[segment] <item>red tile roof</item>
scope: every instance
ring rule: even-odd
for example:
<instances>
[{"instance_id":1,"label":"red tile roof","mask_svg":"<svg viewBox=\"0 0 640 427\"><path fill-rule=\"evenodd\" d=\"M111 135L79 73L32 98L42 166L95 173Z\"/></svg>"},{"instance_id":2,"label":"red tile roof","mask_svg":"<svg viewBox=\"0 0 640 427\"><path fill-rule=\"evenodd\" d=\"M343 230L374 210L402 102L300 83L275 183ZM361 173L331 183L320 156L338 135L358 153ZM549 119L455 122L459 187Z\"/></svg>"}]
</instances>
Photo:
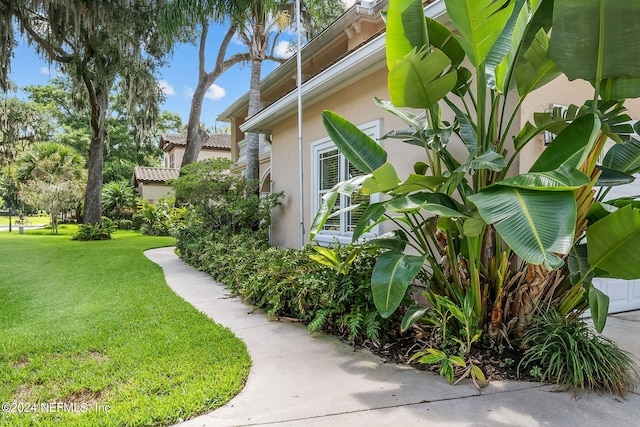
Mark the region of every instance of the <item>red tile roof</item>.
<instances>
[{"instance_id":1,"label":"red tile roof","mask_svg":"<svg viewBox=\"0 0 640 427\"><path fill-rule=\"evenodd\" d=\"M208 135L203 146L203 148L222 150L231 150L231 135L224 133L216 133ZM176 134L163 134L160 139L160 148L166 151L170 150L173 147L177 146L186 147L186 135Z\"/></svg>"},{"instance_id":2,"label":"red tile roof","mask_svg":"<svg viewBox=\"0 0 640 427\"><path fill-rule=\"evenodd\" d=\"M134 168L134 182L153 183L164 183L171 179L177 179L179 176L180 169L149 167L141 167L139 166Z\"/></svg>"}]
</instances>

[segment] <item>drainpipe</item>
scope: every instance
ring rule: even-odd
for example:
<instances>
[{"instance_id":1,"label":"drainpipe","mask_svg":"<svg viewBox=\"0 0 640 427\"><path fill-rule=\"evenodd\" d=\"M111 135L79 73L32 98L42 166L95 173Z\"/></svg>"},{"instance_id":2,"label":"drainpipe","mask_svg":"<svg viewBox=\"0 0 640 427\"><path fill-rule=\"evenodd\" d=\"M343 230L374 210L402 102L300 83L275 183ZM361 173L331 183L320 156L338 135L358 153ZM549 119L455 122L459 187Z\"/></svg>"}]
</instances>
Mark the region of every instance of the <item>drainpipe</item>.
<instances>
[{"instance_id":1,"label":"drainpipe","mask_svg":"<svg viewBox=\"0 0 640 427\"><path fill-rule=\"evenodd\" d=\"M297 38L297 50L296 54L297 66L297 84L298 118L298 143L299 165L299 177L300 219L300 240L301 249L305 244L304 205L304 197L303 184L304 180L303 167L303 146L302 123L302 87L301 52L301 33L300 0L296 0L296 16Z\"/></svg>"}]
</instances>

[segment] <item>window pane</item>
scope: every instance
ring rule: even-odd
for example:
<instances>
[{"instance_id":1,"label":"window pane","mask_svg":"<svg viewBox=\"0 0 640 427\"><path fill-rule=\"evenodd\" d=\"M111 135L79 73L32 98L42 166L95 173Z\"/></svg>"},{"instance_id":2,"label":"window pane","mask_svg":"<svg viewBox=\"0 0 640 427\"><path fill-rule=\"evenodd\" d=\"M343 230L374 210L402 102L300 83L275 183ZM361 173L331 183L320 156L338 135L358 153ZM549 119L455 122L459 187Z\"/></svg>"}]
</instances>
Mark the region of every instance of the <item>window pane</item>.
<instances>
[{"instance_id":1,"label":"window pane","mask_svg":"<svg viewBox=\"0 0 640 427\"><path fill-rule=\"evenodd\" d=\"M337 148L320 154L320 191L332 189L340 180L339 165L339 158L340 158Z\"/></svg>"},{"instance_id":2,"label":"window pane","mask_svg":"<svg viewBox=\"0 0 640 427\"><path fill-rule=\"evenodd\" d=\"M352 197L346 199L347 206L358 204L361 206L358 209L350 211L345 214L345 227L347 232L353 232L358 221L370 203L370 196L361 194L357 192L352 195ZM347 161L348 178L362 175L364 174Z\"/></svg>"}]
</instances>

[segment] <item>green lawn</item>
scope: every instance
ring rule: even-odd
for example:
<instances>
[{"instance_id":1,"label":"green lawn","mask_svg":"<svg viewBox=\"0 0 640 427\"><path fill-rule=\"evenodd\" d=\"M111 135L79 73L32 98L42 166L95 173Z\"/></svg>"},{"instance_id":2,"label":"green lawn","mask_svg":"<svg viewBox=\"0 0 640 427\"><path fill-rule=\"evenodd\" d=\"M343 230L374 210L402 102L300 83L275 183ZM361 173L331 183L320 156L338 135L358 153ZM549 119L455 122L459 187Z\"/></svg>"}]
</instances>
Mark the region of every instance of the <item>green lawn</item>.
<instances>
[{"instance_id":1,"label":"green lawn","mask_svg":"<svg viewBox=\"0 0 640 427\"><path fill-rule=\"evenodd\" d=\"M118 231L110 241L82 242L69 240L74 227L66 225L57 236L44 231L28 230L22 234L0 232L0 403L9 403L2 408L21 412L0 412L0 425L128 426L141 425L167 425L219 407L240 391L248 374L250 362L245 345L226 329L216 324L175 295L165 283L161 269L142 255L145 249L173 244L172 238L143 236L138 233Z\"/></svg>"},{"instance_id":2,"label":"green lawn","mask_svg":"<svg viewBox=\"0 0 640 427\"><path fill-rule=\"evenodd\" d=\"M26 216L27 225L48 225L50 222L50 216ZM0 225L9 226L9 216L0 216ZM11 222L12 226L16 226L16 220L19 220L19 216L15 215L11 215Z\"/></svg>"}]
</instances>

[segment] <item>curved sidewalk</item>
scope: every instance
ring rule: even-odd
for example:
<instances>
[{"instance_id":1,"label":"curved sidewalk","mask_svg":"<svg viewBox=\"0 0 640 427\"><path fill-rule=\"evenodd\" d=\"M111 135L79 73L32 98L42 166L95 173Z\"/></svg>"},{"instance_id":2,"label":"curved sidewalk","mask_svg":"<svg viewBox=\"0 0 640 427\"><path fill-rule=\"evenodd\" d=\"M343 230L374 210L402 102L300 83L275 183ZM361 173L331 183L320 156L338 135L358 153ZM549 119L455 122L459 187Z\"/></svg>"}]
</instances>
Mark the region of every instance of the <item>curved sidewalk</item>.
<instances>
[{"instance_id":1,"label":"curved sidewalk","mask_svg":"<svg viewBox=\"0 0 640 427\"><path fill-rule=\"evenodd\" d=\"M264 314L244 304L237 298L230 298L223 285L180 261L171 247L146 251L145 255L163 268L167 283L177 294L217 322L229 328L245 342L252 359L252 366L245 388L223 408L181 423L183 427L220 426L347 426L354 425L387 426L425 425L432 426L603 426L636 426L640 417L640 394L629 394L625 400L609 395L587 394L575 400L570 392L551 393L552 387L541 387L534 383L494 382L479 392L468 381L453 387L435 374L417 371L409 367L383 363L379 358L365 351L357 351L333 337L323 334L309 334L303 325L269 321ZM634 322L633 342L638 342L640 323ZM614 327L618 319L610 318L607 328Z\"/></svg>"}]
</instances>

